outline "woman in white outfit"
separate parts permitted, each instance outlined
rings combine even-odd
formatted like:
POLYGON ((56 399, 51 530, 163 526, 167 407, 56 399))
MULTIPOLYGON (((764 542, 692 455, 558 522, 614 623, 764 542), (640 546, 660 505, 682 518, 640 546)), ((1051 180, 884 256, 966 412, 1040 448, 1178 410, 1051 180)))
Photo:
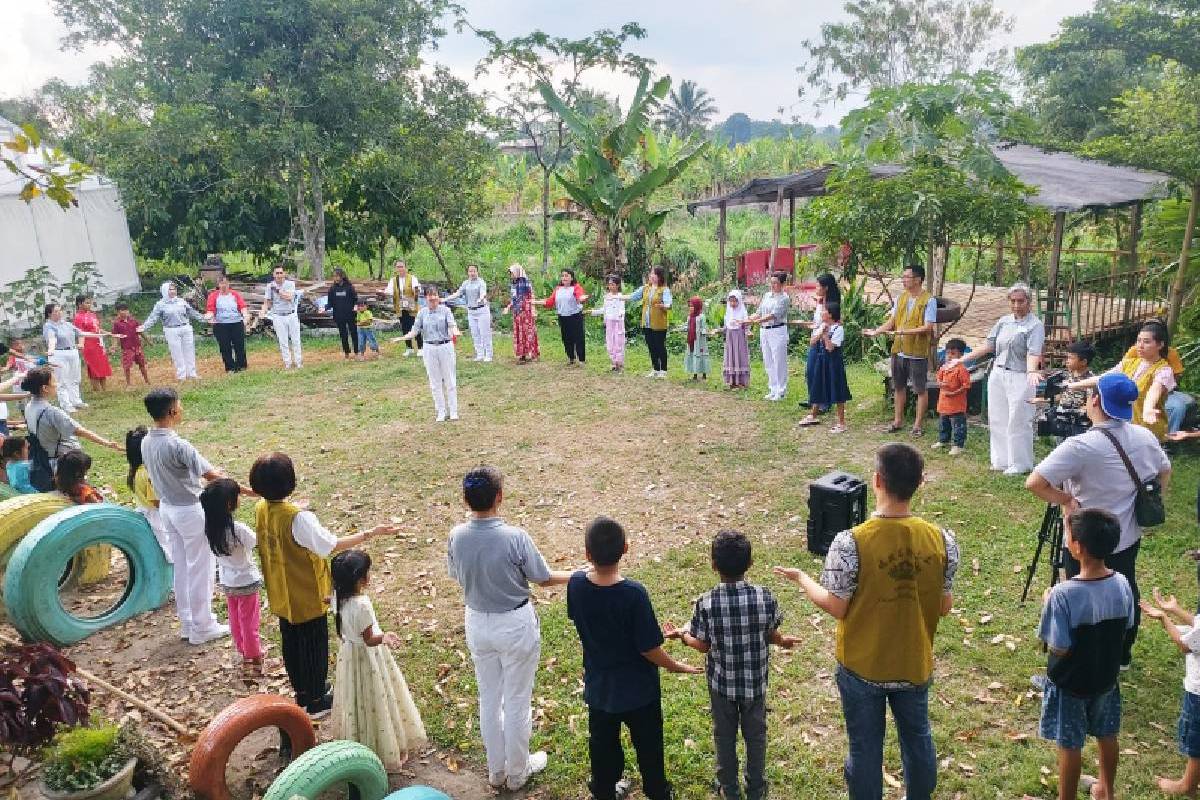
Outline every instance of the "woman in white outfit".
POLYGON ((45 321, 43 327, 43 334, 46 344, 47 357, 50 364, 57 368, 57 394, 59 405, 68 414, 79 408, 88 408, 80 394, 81 370, 80 354, 77 345, 80 338, 101 338, 105 336, 124 337, 109 333, 94 333, 81 331, 72 323, 64 319, 62 307, 58 304, 48 304, 44 310, 45 321))
POLYGON ((456 387, 456 361, 454 342, 459 333, 454 317, 448 306, 443 305, 436 287, 429 286, 425 288, 426 306, 420 309, 409 332, 400 340, 411 340, 419 336, 423 339, 422 354, 428 377, 438 422, 445 422, 448 412, 450 420, 459 420, 456 387))
POLYGON ((757 314, 741 322, 744 326, 757 323, 761 326, 760 343, 764 365, 768 379, 768 392, 763 398, 770 401, 781 401, 787 392, 788 376, 787 348, 789 339, 787 319, 791 298, 783 291, 783 283, 786 277, 784 273, 774 273, 770 279, 770 290, 762 297, 757 314))
POLYGON ((459 289, 445 298, 446 302, 462 296, 466 303, 469 328, 475 354, 474 361, 491 362, 493 358, 492 343, 491 314, 488 300, 486 283, 479 277, 479 271, 476 265, 472 264, 467 267, 468 278, 460 285, 459 289))
POLYGON ((194 333, 189 319, 205 322, 205 317, 177 294, 177 289, 173 282, 163 282, 160 288, 162 298, 157 302, 144 322, 137 330, 141 333, 150 328, 161 319, 165 338, 175 368, 177 380, 183 381, 189 378, 199 379, 196 367, 194 333))
POLYGON ((987 337, 986 344, 963 359, 970 364, 988 354, 996 355, 988 381, 987 394, 991 469, 1009 475, 1030 473, 1034 466, 1034 406, 1031 402, 1040 378, 1039 371, 1045 336, 1043 323, 1031 313, 1031 289, 1025 283, 1016 283, 1009 289, 1008 296, 1012 313, 999 319, 987 337))

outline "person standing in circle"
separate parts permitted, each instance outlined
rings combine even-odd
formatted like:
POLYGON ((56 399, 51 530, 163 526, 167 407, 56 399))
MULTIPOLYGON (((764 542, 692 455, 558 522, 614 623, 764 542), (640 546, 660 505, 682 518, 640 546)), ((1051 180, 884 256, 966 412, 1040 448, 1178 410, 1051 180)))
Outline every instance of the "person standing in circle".
MULTIPOLYGON (((27 372, 19 387, 31 396, 24 408, 24 417, 28 432, 35 436, 49 457, 52 470, 56 465, 57 459, 68 452, 81 449, 79 438, 85 439, 112 450, 123 452, 121 444, 105 438, 81 426, 63 409, 51 405, 50 398, 57 390, 61 398, 61 390, 56 384, 57 379, 51 367, 35 367, 27 372)), ((45 492, 49 487, 38 487, 45 492)))
POLYGON ((768 379, 768 392, 763 398, 769 401, 781 401, 787 392, 788 378, 787 348, 789 339, 787 324, 787 318, 791 300, 783 290, 783 284, 786 277, 785 273, 776 272, 770 278, 770 290, 765 294, 760 302, 758 313, 744 321, 743 325, 757 324, 761 325, 760 344, 764 365, 768 379))
MULTIPOLYGON (((813 330, 822 325, 824 318, 824 307, 831 303, 841 304, 840 288, 835 277, 829 273, 824 273, 816 278, 817 286, 814 292, 814 308, 811 322, 799 322, 800 326, 813 330)), ((820 341, 813 341, 810 335, 810 346, 807 354, 805 371, 806 385, 810 387, 814 385, 816 364, 824 348, 820 341)), ((825 410, 822 406, 814 406, 809 398, 810 417, 815 417, 825 410)))
POLYGON ((539 358, 539 345, 533 308, 533 295, 532 286, 522 266, 515 263, 509 266, 511 300, 504 310, 505 315, 511 311, 513 318, 513 341, 514 353, 520 364, 539 358))
POLYGON ((647 377, 665 378, 667 376, 668 356, 666 345, 669 312, 672 304, 672 296, 669 288, 666 284, 666 272, 662 266, 655 266, 650 271, 646 284, 636 290, 627 298, 630 303, 642 302, 641 323, 650 355, 652 368, 647 377))
POLYGON ((73 323, 79 331, 96 335, 83 340, 82 356, 93 391, 104 391, 107 377, 112 376, 112 369, 101 335, 114 335, 101 329, 99 319, 93 309, 93 298, 89 296, 78 296, 75 301, 76 311, 73 323))
POLYGON ((296 369, 302 368, 302 353, 298 307, 301 294, 293 280, 288 279, 284 266, 280 264, 273 268, 273 279, 266 287, 262 313, 270 318, 278 341, 284 368, 289 369, 294 365, 296 369))
POLYGON ((448 412, 450 420, 459 420, 456 385, 456 360, 454 343, 459 334, 455 319, 448 306, 443 305, 436 287, 428 286, 426 290, 426 307, 419 311, 409 333, 400 338, 409 340, 423 336, 424 344, 422 352, 437 415, 436 422, 445 422, 448 412))
POLYGON ((722 331, 725 337, 723 364, 723 379, 728 389, 743 389, 749 387, 750 369, 750 359, 745 322, 749 316, 744 303, 742 292, 736 288, 728 292, 722 331))
POLYGON ((583 304, 588 298, 571 269, 563 269, 560 275, 560 284, 543 302, 545 307, 555 309, 557 313, 561 337, 569 365, 575 365, 577 361, 581 365, 585 363, 585 346, 583 304))
POLYGON ((226 372, 240 372, 248 367, 245 348, 245 332, 250 324, 249 310, 241 294, 231 289, 229 278, 223 274, 218 280, 216 289, 208 294, 206 306, 207 312, 205 317, 212 327, 214 336, 217 340, 223 363, 226 372))
POLYGON ((474 350, 474 362, 489 362, 493 360, 491 319, 491 312, 487 295, 487 285, 479 276, 478 265, 470 264, 467 268, 468 278, 460 285, 459 289, 445 298, 446 302, 462 296, 466 303, 469 328, 474 350))
POLYGON ((327 310, 332 316, 338 330, 345 359, 350 359, 352 350, 355 357, 361 359, 362 355, 359 348, 355 307, 358 299, 356 290, 343 269, 339 268, 334 270, 334 280, 327 293, 327 310))
POLYGON ((884 432, 893 433, 902 430, 907 400, 907 388, 910 382, 916 395, 916 410, 912 435, 918 437, 922 435, 929 402, 927 387, 931 340, 937 320, 937 300, 923 288, 926 272, 922 265, 915 264, 905 267, 901 279, 904 289, 894 303, 888 319, 879 327, 861 331, 864 336, 890 335, 894 337, 891 349, 890 367, 894 397, 894 419, 884 432))
POLYGON ((79 353, 76 344, 79 339, 99 338, 114 334, 84 331, 64 319, 62 307, 53 302, 44 308, 45 321, 43 325, 43 333, 46 343, 49 363, 58 369, 58 398, 60 407, 68 414, 79 408, 88 408, 80 394, 81 366, 79 353))
POLYGON ((397 260, 394 264, 394 273, 385 290, 385 294, 389 295, 392 299, 394 311, 400 318, 402 332, 409 343, 404 357, 409 357, 415 353, 421 355, 423 339, 418 335, 414 344, 408 334, 412 329, 419 310, 419 298, 421 291, 421 285, 418 279, 409 272, 405 261, 397 260))
POLYGON ((196 367, 194 337, 194 332, 189 320, 205 321, 204 317, 182 298, 178 296, 177 289, 173 282, 163 282, 160 288, 162 298, 155 305, 146 319, 137 329, 137 333, 143 333, 161 319, 164 334, 175 369, 177 380, 181 381, 191 378, 199 379, 196 367))

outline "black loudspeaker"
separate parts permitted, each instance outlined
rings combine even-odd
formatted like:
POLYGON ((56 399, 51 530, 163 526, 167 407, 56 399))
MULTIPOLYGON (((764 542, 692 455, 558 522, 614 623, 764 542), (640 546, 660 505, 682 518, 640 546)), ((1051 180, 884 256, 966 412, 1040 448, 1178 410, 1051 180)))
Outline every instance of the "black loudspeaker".
POLYGON ((866 520, 867 488, 863 480, 847 473, 834 471, 823 476, 809 485, 807 536, 808 550, 813 554, 823 556, 827 554, 831 543, 837 533, 852 528, 866 520))

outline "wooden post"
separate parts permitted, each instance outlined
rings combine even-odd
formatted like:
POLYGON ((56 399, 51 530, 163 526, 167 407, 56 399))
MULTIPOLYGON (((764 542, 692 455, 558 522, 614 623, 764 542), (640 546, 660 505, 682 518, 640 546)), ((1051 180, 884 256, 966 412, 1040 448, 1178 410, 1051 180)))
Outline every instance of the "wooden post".
MULTIPOLYGON (((1032 228, 1031 224, 1027 222, 1024 228, 1024 236, 1022 245, 1018 247, 1020 267, 1021 281, 1027 284, 1030 283, 1031 264, 1030 253, 1030 249, 1032 245, 1032 228)), ((1018 239, 1020 242, 1020 236, 1018 233, 1018 239)))
POLYGON ((777 192, 771 248, 769 256, 768 272, 774 272, 781 231, 781 220, 783 201, 783 189, 781 185, 777 192))
POLYGON ((995 249, 994 284, 997 286, 1003 286, 1005 277, 1004 252, 1004 239, 1002 237, 997 239, 995 249))
POLYGON ((1172 282, 1169 301, 1168 318, 1168 325, 1170 332, 1174 333, 1177 327, 1186 286, 1187 269, 1189 265, 1191 240, 1195 234, 1197 219, 1197 212, 1200 205, 1200 179, 1192 184, 1190 207, 1184 233, 1177 272, 1172 282))
POLYGON ((1054 216, 1053 238, 1047 277, 1047 294, 1046 315, 1048 319, 1043 321, 1049 326, 1054 324, 1053 315, 1058 287, 1059 272, 1066 211, 1057 211, 1054 216))
MULTIPOLYGON (((727 209, 727 205, 726 201, 722 200, 719 205, 718 244, 719 248, 718 276, 723 276, 723 272, 726 258, 726 249, 727 233, 726 229, 727 209)), ((736 269, 735 271, 734 282, 736 282, 736 269)))
POLYGON ((795 216, 795 194, 789 196, 789 247, 794 251, 796 247, 795 216))
POLYGON ((1128 267, 1135 270, 1139 265, 1138 252, 1140 241, 1142 223, 1143 201, 1136 201, 1131 208, 1131 214, 1129 240, 1128 267))

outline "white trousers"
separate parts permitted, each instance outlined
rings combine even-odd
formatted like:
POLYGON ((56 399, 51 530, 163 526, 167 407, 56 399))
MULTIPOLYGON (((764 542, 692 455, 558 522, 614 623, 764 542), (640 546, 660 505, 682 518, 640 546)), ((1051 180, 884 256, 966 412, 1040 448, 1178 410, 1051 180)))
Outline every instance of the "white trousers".
POLYGON ((271 316, 272 324, 277 337, 282 358, 285 368, 290 368, 293 364, 297 367, 302 366, 302 353, 300 337, 300 322, 297 314, 293 313, 286 316, 271 316))
POLYGON ((484 613, 467 608, 465 615, 465 630, 468 648, 474 663, 479 695, 480 730, 484 743, 489 776, 506 775, 510 785, 519 785, 528 775, 529 742, 532 726, 531 698, 540 655, 540 631, 533 604, 529 602, 519 609, 500 613, 484 613))
POLYGON ((427 373, 436 413, 439 418, 444 418, 448 411, 451 416, 458 416, 456 381, 456 356, 453 344, 449 342, 437 345, 430 345, 427 341, 421 351, 427 373))
POLYGON ((174 558, 171 547, 170 538, 163 524, 160 510, 156 507, 146 507, 139 504, 137 507, 139 512, 146 518, 156 540, 163 551, 168 563, 174 563, 174 558))
POLYGON ((492 343, 491 315, 489 307, 485 306, 478 309, 468 310, 468 322, 476 359, 491 360, 493 356, 492 343))
POLYGON ((786 393, 788 381, 788 365, 787 358, 788 330, 786 326, 781 326, 776 328, 762 328, 760 332, 760 343, 764 365, 768 379, 768 388, 770 393, 781 396, 786 393))
POLYGON ((49 354, 48 361, 59 368, 54 372, 57 383, 57 395, 59 406, 65 411, 70 412, 83 403, 80 392, 81 370, 81 361, 78 349, 61 350, 57 349, 49 354))
POLYGON ((164 327, 164 335, 175 370, 177 379, 182 381, 188 378, 198 378, 195 355, 194 332, 192 326, 189 324, 175 327, 164 327))
POLYGON ((218 626, 212 607, 216 563, 204 531, 205 517, 199 502, 185 506, 175 506, 160 501, 160 515, 170 543, 174 568, 174 587, 176 608, 183 635, 200 638, 212 633, 218 626))
POLYGON ((1034 427, 1035 407, 1029 401, 1035 392, 1028 384, 1027 373, 1011 371, 993 367, 988 382, 988 415, 990 439, 990 456, 992 468, 997 470, 1012 469, 1028 472, 1034 467, 1034 427))

